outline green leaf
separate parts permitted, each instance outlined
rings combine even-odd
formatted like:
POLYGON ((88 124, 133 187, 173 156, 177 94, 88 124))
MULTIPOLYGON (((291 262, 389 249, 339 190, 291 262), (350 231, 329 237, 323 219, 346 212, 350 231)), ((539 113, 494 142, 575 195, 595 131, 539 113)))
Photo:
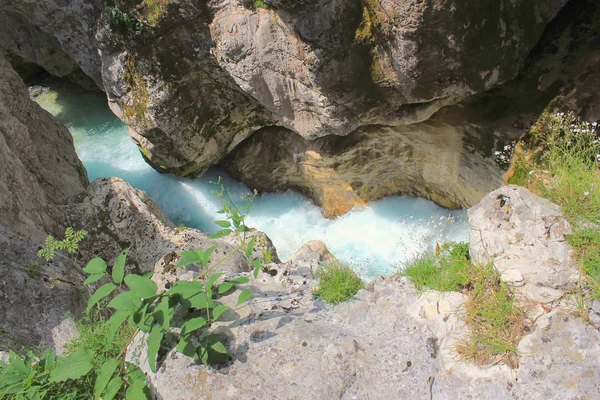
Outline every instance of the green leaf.
POLYGON ((148 398, 144 390, 146 386, 145 387, 145 383, 135 383, 127 389, 126 394, 126 400, 147 400, 148 398))
POLYGON ((255 279, 257 278, 261 269, 260 267, 255 267, 253 271, 253 275, 255 279))
POLYGON ((234 287, 234 283, 232 282, 224 282, 218 286, 218 293, 221 294, 225 293, 229 290, 234 287))
POLYGON ((157 369, 156 362, 157 355, 160 348, 160 344, 162 340, 163 336, 163 332, 160 326, 156 325, 152 329, 148 337, 147 342, 147 353, 149 364, 151 371, 155 373, 157 369))
POLYGON ((196 293, 202 292, 204 288, 202 282, 198 281, 177 281, 172 287, 169 291, 168 290, 169 295, 178 294, 182 294, 180 295, 187 296, 192 295, 196 293))
POLYGON ((197 308, 201 309, 212 308, 214 307, 214 302, 208 298, 207 294, 203 292, 198 292, 200 293, 195 293, 187 297, 181 299, 180 302, 181 305, 188 308, 197 308))
POLYGON ((97 274, 93 274, 88 277, 84 282, 84 284, 91 284, 99 280, 106 275, 103 273, 99 273, 97 274))
POLYGON ((231 229, 223 229, 210 236, 209 239, 218 239, 227 236, 232 233, 231 229))
POLYGON ((160 325, 162 329, 167 333, 170 329, 170 322, 174 314, 174 308, 170 307, 169 297, 162 297, 161 301, 154 311, 153 315, 155 319, 160 325))
POLYGON ((76 379, 89 373, 94 366, 93 361, 94 359, 92 351, 86 349, 82 349, 63 358, 58 359, 56 366, 49 378, 50 382, 61 382, 70 379, 76 379))
POLYGON ((196 252, 198 255, 200 263, 202 266, 206 266, 208 264, 210 257, 216 248, 216 246, 212 246, 205 251, 198 249, 196 252))
POLYGON ((238 231, 241 232, 249 232, 250 230, 250 228, 243 224, 239 226, 238 231))
POLYGON ((229 228, 231 225, 230 221, 224 220, 218 220, 213 222, 216 222, 214 223, 224 228, 229 228))
POLYGON ((211 290, 213 285, 224 273, 216 273, 212 275, 211 275, 206 283, 206 288, 207 290, 211 290))
POLYGON ((262 268, 263 266, 261 260, 257 258, 258 259, 251 260, 253 261, 249 264, 252 266, 256 268, 262 268))
POLYGON ((112 278, 115 283, 120 284, 122 283, 123 279, 126 260, 130 249, 126 247, 116 259, 113 266, 112 273, 112 278))
POLYGON ((177 264, 177 268, 185 266, 190 264, 199 263, 200 261, 199 257, 197 253, 193 251, 184 251, 179 254, 181 258, 180 262, 177 264))
POLYGON ((177 351, 187 356, 196 360, 198 360, 198 356, 196 347, 195 347, 191 341, 190 337, 188 336, 181 337, 176 348, 177 351))
POLYGON ((126 284, 138 297, 143 298, 148 298, 156 295, 158 288, 155 282, 148 278, 144 277, 134 274, 129 275, 125 276, 124 280, 126 284))
POLYGON ((119 361, 115 358, 109 358, 102 366, 99 371, 95 382, 94 389, 94 397, 97 398, 101 397, 101 396, 112 377, 114 373, 119 365, 119 361))
POLYGON ((181 331, 181 335, 184 336, 188 335, 192 332, 196 330, 201 328, 206 325, 206 321, 205 318, 201 317, 197 317, 186 321, 182 326, 181 331))
POLYGON ((229 308, 228 306, 221 304, 217 306, 216 306, 213 311, 213 321, 217 321, 218 319, 224 311, 228 310, 229 308))
POLYGON ((115 309, 119 311, 132 311, 136 310, 140 307, 142 303, 138 296, 132 291, 127 291, 121 293, 113 298, 108 304, 107 306, 115 309))
POLYGON ((89 298, 88 303, 86 310, 86 313, 89 313, 92 307, 98 303, 102 299, 106 297, 112 293, 117 287, 112 283, 107 283, 97 289, 93 295, 89 298))
POLYGON ((45 351, 40 362, 46 372, 50 371, 55 368, 56 362, 56 356, 54 350, 50 350, 45 351))
POLYGON ((219 341, 217 341, 211 345, 211 348, 219 353, 224 354, 228 354, 228 352, 225 346, 219 341))
POLYGON ((245 249, 245 254, 247 258, 250 258, 254 249, 254 247, 256 243, 256 237, 253 237, 248 244, 246 250, 245 249))
POLYGON ((83 270, 85 272, 89 274, 94 274, 103 273, 105 272, 107 268, 107 264, 106 263, 102 258, 96 257, 89 261, 87 265, 83 270))
POLYGON ((247 289, 241 292, 238 298, 237 305, 239 305, 243 303, 248 300, 251 296, 252 295, 252 291, 247 289))
POLYGON ((239 277, 235 279, 232 281, 239 284, 245 284, 249 282, 249 278, 245 277, 239 277))
POLYGON ((113 340, 116 333, 119 329, 125 320, 130 315, 131 311, 117 311, 111 316, 107 322, 108 327, 107 332, 107 337, 106 339, 107 343, 112 343, 113 340))
POLYGON ((132 325, 136 326, 143 332, 150 332, 154 324, 155 320, 153 316, 152 311, 148 312, 150 305, 146 303, 142 308, 138 309, 131 317, 132 325))
POLYGON ((119 377, 114 377, 108 384, 106 390, 106 391, 102 399, 105 400, 111 400, 116 396, 120 389, 123 383, 123 380, 119 377))

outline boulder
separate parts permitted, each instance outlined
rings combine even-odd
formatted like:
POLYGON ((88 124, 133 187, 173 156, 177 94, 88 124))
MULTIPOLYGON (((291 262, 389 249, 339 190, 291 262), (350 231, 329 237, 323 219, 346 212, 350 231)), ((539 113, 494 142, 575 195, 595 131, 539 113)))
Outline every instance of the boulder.
POLYGON ((565 292, 575 288, 578 281, 578 269, 565 235, 572 232, 571 226, 562 215, 559 206, 535 195, 526 189, 515 185, 509 185, 493 191, 483 198, 481 202, 469 210, 470 236, 470 252, 473 260, 482 265, 492 263, 500 271, 503 280, 513 283, 517 287, 517 291, 529 299, 539 303, 547 303, 558 300, 565 292))

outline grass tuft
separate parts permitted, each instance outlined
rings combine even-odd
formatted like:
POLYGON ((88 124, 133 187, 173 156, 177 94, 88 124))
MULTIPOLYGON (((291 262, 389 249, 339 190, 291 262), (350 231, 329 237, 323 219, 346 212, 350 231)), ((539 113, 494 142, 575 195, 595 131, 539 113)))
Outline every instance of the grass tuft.
POLYGON ((413 261, 401 274, 410 278, 419 290, 430 289, 441 291, 455 291, 464 293, 467 297, 465 305, 465 321, 471 332, 456 345, 456 353, 463 359, 479 365, 502 362, 513 368, 518 366, 517 345, 525 333, 526 323, 525 313, 515 302, 512 292, 507 284, 501 281, 499 272, 491 264, 487 266, 478 266, 472 263, 468 251, 468 244, 450 242, 442 245, 435 254, 426 254, 413 261))
POLYGON ((570 112, 569 113, 544 114, 530 132, 525 153, 517 156, 514 161, 514 172, 508 183, 522 185, 535 193, 552 201, 560 206, 565 216, 574 228, 574 233, 566 237, 574 250, 586 282, 582 287, 583 292, 576 294, 577 298, 585 297, 589 300, 600 297, 600 136, 597 124, 583 121, 570 112))
POLYGON ((351 299, 358 291, 364 287, 362 280, 356 274, 353 270, 339 263, 332 263, 320 268, 318 273, 319 285, 318 289, 312 294, 328 303, 335 304, 351 299))

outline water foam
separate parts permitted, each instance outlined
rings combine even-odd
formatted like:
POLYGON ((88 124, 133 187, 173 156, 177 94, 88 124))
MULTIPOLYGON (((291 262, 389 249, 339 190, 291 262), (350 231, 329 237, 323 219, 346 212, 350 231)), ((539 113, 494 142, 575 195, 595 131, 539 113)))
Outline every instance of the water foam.
MULTIPOLYGON (((266 193, 257 198, 247 224, 265 232, 272 240, 282 261, 290 256, 307 240, 322 240, 337 258, 355 269, 365 279, 392 273, 400 266, 440 241, 450 240, 463 241, 467 239, 467 225, 464 211, 448 211, 427 200, 398 196, 372 202, 362 209, 353 211, 334 220, 325 219, 319 209, 309 200, 300 194, 289 191, 284 193, 266 193)), ((84 91, 70 84, 47 82, 51 89, 34 99, 67 126, 73 135, 76 150, 87 170, 91 181, 100 177, 118 176, 148 193, 174 223, 194 227, 206 232, 215 232, 218 228, 213 221, 220 218, 217 212, 220 208, 219 199, 210 191, 216 188, 210 182, 222 177, 222 181, 229 187, 234 198, 250 190, 247 186, 230 178, 224 171, 211 170, 201 178, 189 179, 160 174, 147 165, 128 134, 125 125, 112 114, 103 95, 84 91)))

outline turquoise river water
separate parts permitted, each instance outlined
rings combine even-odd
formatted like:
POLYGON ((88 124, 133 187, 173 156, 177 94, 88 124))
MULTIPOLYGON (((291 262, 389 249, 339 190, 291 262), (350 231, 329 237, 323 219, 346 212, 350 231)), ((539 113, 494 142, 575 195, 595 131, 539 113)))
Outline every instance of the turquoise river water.
MULTIPOLYGON (((372 202, 362 209, 353 211, 334 220, 324 218, 320 210, 308 198, 290 191, 282 193, 266 193, 257 198, 247 224, 267 233, 272 240, 282 261, 288 258, 308 240, 322 240, 339 260, 352 267, 365 279, 392 273, 422 252, 432 248, 436 241, 452 240, 463 241, 467 239, 468 229, 465 211, 448 211, 427 200, 400 196, 372 202)), ((126 127, 108 108, 105 96, 100 93, 87 92, 72 84, 49 81, 42 84, 50 88, 34 99, 68 127, 73 136, 77 153, 87 169, 90 181, 100 177, 116 176, 147 192, 175 224, 193 227, 205 232, 215 232, 218 228, 213 221, 220 218, 216 212, 221 207, 218 199, 210 191, 215 188, 210 182, 221 176, 235 198, 250 190, 246 185, 234 180, 223 171, 211 170, 202 177, 194 179, 181 178, 158 173, 145 163, 137 148, 128 135, 126 127)))

